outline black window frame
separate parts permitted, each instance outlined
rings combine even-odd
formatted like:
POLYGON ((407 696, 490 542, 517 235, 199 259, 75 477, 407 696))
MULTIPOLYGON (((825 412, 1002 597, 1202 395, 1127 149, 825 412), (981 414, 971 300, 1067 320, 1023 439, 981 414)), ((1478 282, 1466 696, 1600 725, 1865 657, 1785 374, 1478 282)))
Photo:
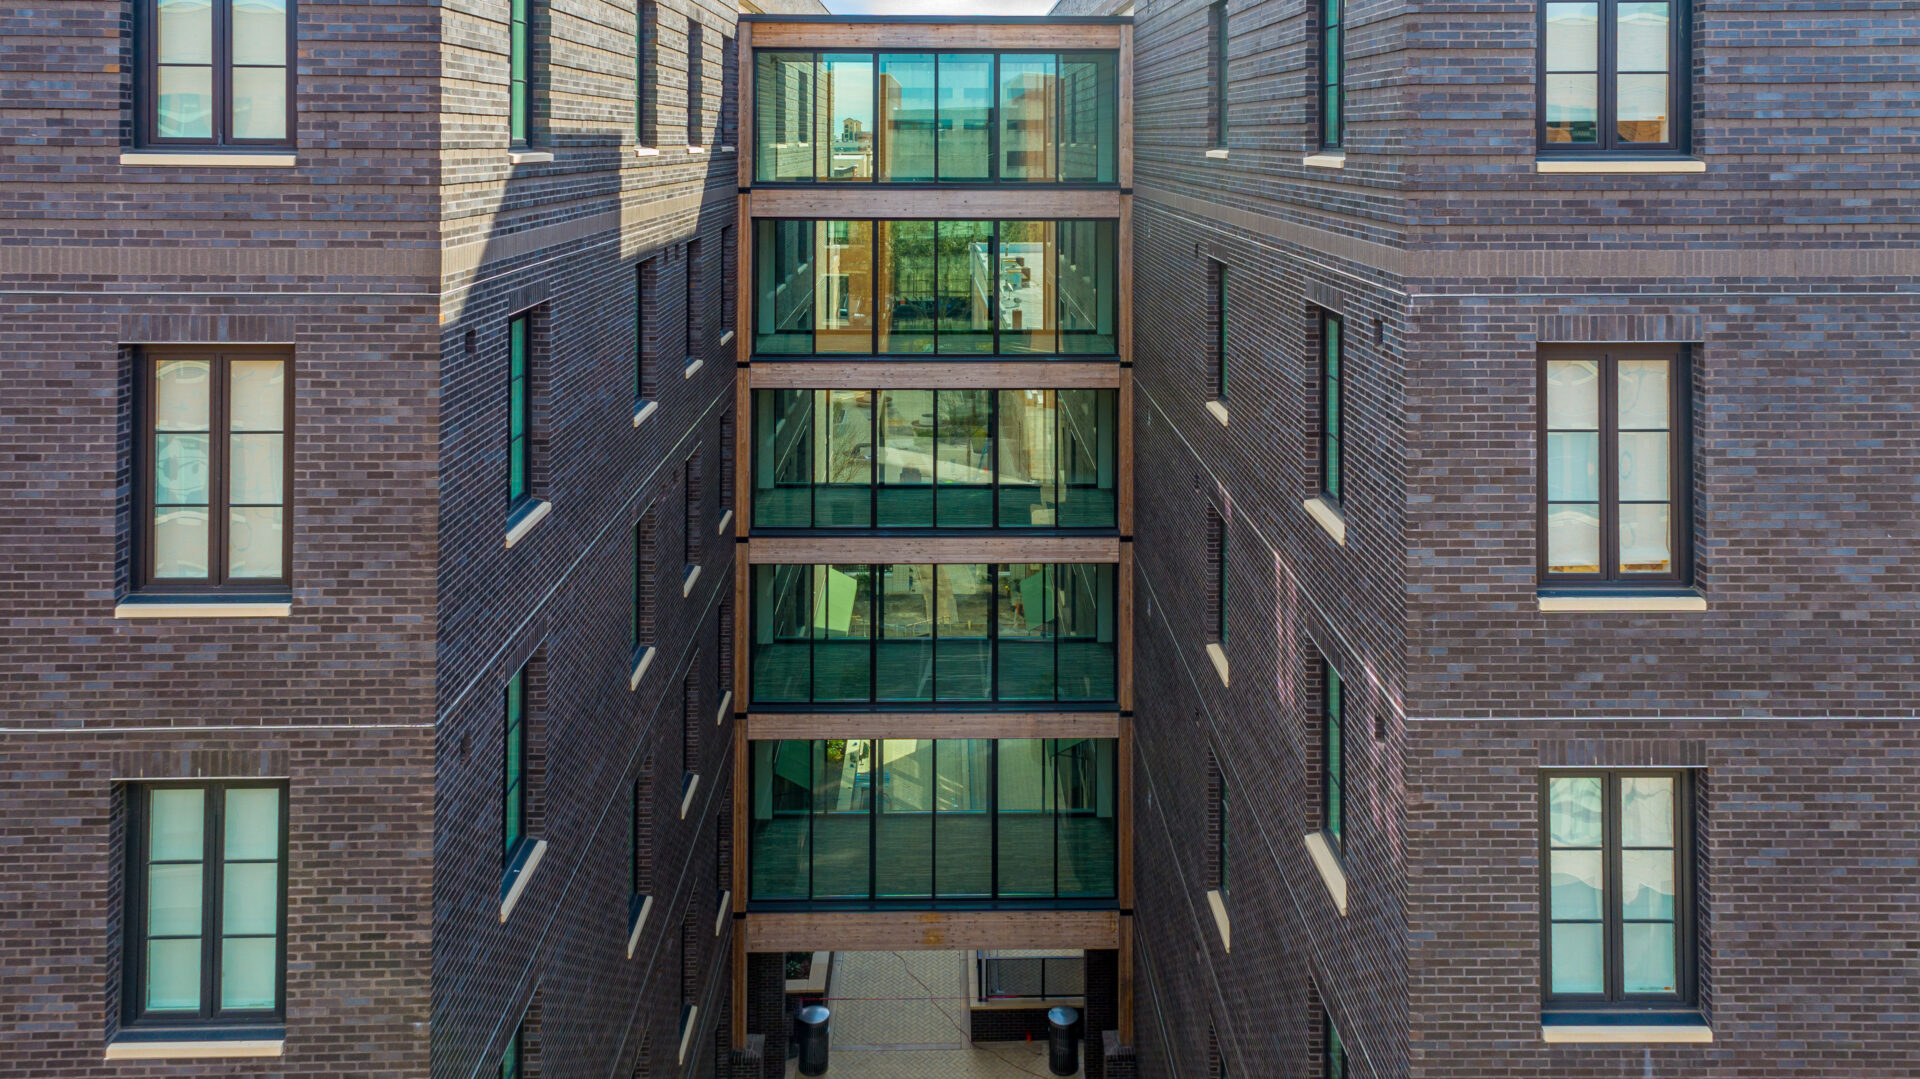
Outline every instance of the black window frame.
MULTIPOLYGON (((814 75, 805 98, 808 116, 801 119, 810 137, 819 135, 819 114, 832 106, 821 75, 822 56, 848 58, 867 54, 875 72, 873 110, 876 126, 881 122, 879 79, 881 56, 925 55, 935 57, 935 132, 932 179, 881 180, 877 154, 872 176, 837 180, 820 175, 816 154, 814 175, 807 179, 768 179, 755 176, 750 183, 756 188, 819 185, 831 187, 900 186, 918 189, 973 188, 1067 190, 1108 190, 1121 188, 1119 98, 1119 50, 1091 48, 952 48, 899 46, 886 48, 754 48, 751 69, 741 73, 740 78, 757 80, 760 54, 811 55, 814 75), (1070 59, 1098 56, 1114 59, 1114 181, 1003 179, 1001 147, 1001 56, 1015 56, 1051 55, 1056 64, 1056 106, 1063 98, 1066 80, 1057 74, 1070 59), (939 165, 939 59, 950 56, 990 56, 990 93, 986 114, 990 176, 977 180, 944 180, 939 165)), ((763 109, 756 93, 750 123, 758 174, 763 109)), ((1066 110, 1059 109, 1062 119, 1051 147, 1057 177, 1064 171, 1060 166, 1066 110)), ((790 126, 784 96, 773 97, 774 128, 790 126)))
POLYGON ((1208 263, 1208 282, 1210 293, 1208 298, 1209 334, 1212 364, 1210 389, 1212 398, 1223 404, 1228 402, 1230 387, 1230 339, 1229 334, 1230 270, 1223 260, 1209 258, 1208 263))
POLYGON ((1539 587, 1556 591, 1583 590, 1610 592, 1686 590, 1694 584, 1693 543, 1694 466, 1692 456, 1692 348, 1683 344, 1555 344, 1539 348, 1536 363, 1536 574, 1539 587), (1547 393, 1549 361, 1591 359, 1599 361, 1600 572, 1591 575, 1549 572, 1549 453, 1547 393), (1618 485, 1619 481, 1617 365, 1621 359, 1669 361, 1669 474, 1668 481, 1671 571, 1663 574, 1622 573, 1619 569, 1618 485))
POLYGON ((522 1079, 525 1073, 525 1033, 526 1021, 524 1016, 516 1025, 508 1043, 503 1049, 500 1060, 499 1079, 522 1079))
POLYGON ((127 829, 125 842, 124 933, 121 957, 121 1028, 181 1032, 190 1030, 282 1026, 286 1018, 288 929, 289 784, 284 780, 230 779, 197 781, 145 781, 126 784, 127 829), (223 900, 225 792, 237 789, 271 789, 279 792, 279 916, 276 930, 278 943, 276 1005, 271 1009, 223 1009, 219 1007, 221 908, 223 900), (161 789, 197 789, 205 792, 202 844, 201 1007, 197 1013, 163 1012, 150 1014, 145 1006, 147 898, 146 861, 151 792, 161 789))
POLYGON ((1217 814, 1216 887, 1223 897, 1230 894, 1231 873, 1230 842, 1230 783, 1223 766, 1216 764, 1217 773, 1216 810, 1217 814))
POLYGON ((158 0, 140 0, 134 5, 135 99, 134 141, 138 148, 218 151, 232 149, 256 150, 293 148, 297 143, 298 85, 298 0, 286 0, 286 136, 278 139, 246 139, 233 136, 231 89, 233 71, 232 0, 211 0, 212 36, 212 104, 214 115, 214 135, 205 139, 158 136, 159 77, 158 0))
POLYGON ((531 772, 528 753, 529 747, 528 727, 530 722, 527 686, 529 665, 524 665, 511 676, 503 690, 503 749, 501 778, 502 868, 511 869, 518 860, 521 849, 533 841, 529 820, 531 772), (516 835, 514 823, 516 808, 519 828, 516 835), (518 770, 514 767, 517 746, 518 770))
POLYGON ((511 315, 507 322, 507 349, 508 353, 506 446, 507 458, 507 511, 510 519, 523 512, 538 501, 535 478, 535 376, 538 350, 534 317, 535 307, 511 315), (523 341, 519 373, 515 373, 514 342, 517 327, 523 341), (522 470, 522 488, 516 492, 513 485, 513 469, 516 459, 522 470), (516 441, 512 429, 516 420, 521 424, 522 436, 516 441))
POLYGON ((535 125, 533 91, 535 60, 534 22, 536 0, 508 0, 508 110, 509 148, 524 149, 532 145, 535 125), (520 132, 513 131, 517 109, 520 132))
POLYGON ((1323 1005, 1321 1009, 1322 1028, 1321 1033, 1322 1056, 1321 1067, 1321 1079, 1347 1079, 1349 1072, 1349 1063, 1344 1040, 1341 1036, 1329 1010, 1323 1005))
POLYGON ((1321 720, 1320 814, 1321 832, 1336 857, 1344 856, 1347 813, 1347 763, 1345 721, 1347 696, 1345 680, 1329 658, 1322 656, 1319 661, 1321 666, 1320 716, 1321 720))
POLYGON ((1592 144, 1556 143, 1547 141, 1547 23, 1549 0, 1541 0, 1536 9, 1535 100, 1536 157, 1674 157, 1687 155, 1691 142, 1691 6, 1688 0, 1669 0, 1669 104, 1671 140, 1660 143, 1621 142, 1617 135, 1617 6, 1622 0, 1583 0, 1598 5, 1596 74, 1598 105, 1596 120, 1599 138, 1592 144))
POLYGON ((1319 330, 1317 369, 1319 389, 1319 464, 1316 494, 1323 500, 1336 507, 1344 505, 1344 467, 1346 460, 1345 436, 1347 429, 1345 410, 1347 376, 1346 337, 1343 317, 1331 310, 1317 309, 1319 330))
POLYGON ((1693 770, 1681 768, 1555 768, 1541 770, 1537 786, 1538 818, 1540 968, 1538 985, 1543 1013, 1568 1018, 1593 1013, 1609 1016, 1621 1013, 1692 1014, 1698 1005, 1699 974, 1695 824, 1696 796, 1693 770), (1620 842, 1620 780, 1637 776, 1674 780, 1675 964, 1676 992, 1672 994, 1628 994, 1621 988, 1623 947, 1619 895, 1622 846, 1620 842), (1555 994, 1552 989, 1552 952, 1550 784, 1553 779, 1597 777, 1603 781, 1602 816, 1603 883, 1601 895, 1605 992, 1601 994, 1555 994))
POLYGON ((1318 111, 1314 122, 1320 149, 1330 151, 1344 150, 1346 144, 1345 133, 1348 122, 1346 83, 1347 68, 1346 41, 1347 19, 1346 0, 1322 0, 1318 20, 1315 69, 1318 111), (1327 119, 1329 102, 1336 106, 1335 122, 1329 126, 1327 119), (1329 57, 1333 60, 1334 76, 1328 77, 1329 57), (1329 6, 1333 12, 1333 18, 1326 17, 1329 6))
POLYGON ((292 349, 254 346, 195 345, 191 346, 150 346, 137 349, 136 410, 140 430, 135 466, 136 556, 133 589, 143 595, 171 595, 284 593, 291 588, 295 533, 296 365, 292 349), (157 368, 162 360, 210 360, 209 398, 208 575, 205 579, 157 577, 154 572, 156 483, 153 472, 157 457, 156 440, 157 368), (230 576, 228 536, 231 506, 231 361, 273 359, 282 363, 284 394, 282 409, 282 533, 281 574, 276 578, 230 576))

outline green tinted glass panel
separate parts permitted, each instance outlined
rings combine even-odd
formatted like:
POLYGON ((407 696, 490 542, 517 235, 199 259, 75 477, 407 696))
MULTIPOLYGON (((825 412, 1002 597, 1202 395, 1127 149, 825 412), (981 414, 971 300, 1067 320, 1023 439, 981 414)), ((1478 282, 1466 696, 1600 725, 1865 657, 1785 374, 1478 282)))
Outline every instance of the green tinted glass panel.
POLYGON ((935 177, 935 56, 931 54, 881 54, 879 64, 878 92, 880 113, 878 179, 885 182, 932 181, 935 177))
POLYGON ((949 54, 938 57, 938 83, 936 123, 940 180, 951 182, 979 182, 992 177, 992 121, 994 97, 994 57, 981 54, 949 54))

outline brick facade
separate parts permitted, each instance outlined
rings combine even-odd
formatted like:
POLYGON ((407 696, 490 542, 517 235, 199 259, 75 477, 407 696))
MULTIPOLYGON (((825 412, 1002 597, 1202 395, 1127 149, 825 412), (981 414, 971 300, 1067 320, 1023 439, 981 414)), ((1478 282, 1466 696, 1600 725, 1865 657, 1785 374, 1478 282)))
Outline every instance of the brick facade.
MULTIPOLYGON (((683 543, 683 461, 723 462, 732 366, 720 339, 723 230, 733 225, 732 2, 660 0, 649 94, 660 154, 635 154, 634 5, 536 3, 531 149, 554 160, 508 161, 505 0, 380 8, 323 0, 298 3, 296 163, 291 167, 131 165, 132 5, 84 0, 0 14, 0 49, 10 70, 0 124, 0 253, 10 337, 1 496, 16 510, 0 528, 24 562, 0 584, 0 730, 4 768, 0 1007, 17 1019, 0 1075, 125 1075, 102 1051, 117 1031, 126 780, 215 776, 288 777, 288 1027, 283 1058, 138 1065, 148 1075, 452 1075, 488 1074, 522 1016, 530 1023, 528 1067, 544 1077, 633 1073, 644 1051, 659 1075, 677 1048, 683 953, 701 1011, 685 1074, 709 1074, 727 1025, 727 937, 717 934, 716 819, 727 806, 729 729, 701 722, 690 768, 704 773, 684 818, 677 774, 651 784, 649 864, 655 903, 633 959, 627 958, 631 791, 643 760, 680 761, 680 684, 716 685, 721 602, 732 591, 730 542, 683 543), (132 388, 141 344, 215 342, 287 346, 296 387, 290 618, 115 619, 131 581, 135 472, 132 388), (501 925, 501 688, 530 659, 530 832, 549 846, 510 919, 501 925), (505 547, 506 318, 534 309, 534 491, 553 511, 512 548, 505 547), (643 633, 661 649, 637 689, 628 689, 633 526, 650 508, 668 572, 655 574, 643 633), (635 324, 647 328, 653 413, 635 427, 635 324), (690 274, 702 369, 682 378, 690 274), (698 551, 703 575, 682 597, 681 549, 698 551), (689 68, 697 74, 702 130, 687 136, 689 68), (640 260, 651 259, 643 321, 634 317, 640 260)), ((710 475, 691 519, 712 530, 721 515, 710 475)))

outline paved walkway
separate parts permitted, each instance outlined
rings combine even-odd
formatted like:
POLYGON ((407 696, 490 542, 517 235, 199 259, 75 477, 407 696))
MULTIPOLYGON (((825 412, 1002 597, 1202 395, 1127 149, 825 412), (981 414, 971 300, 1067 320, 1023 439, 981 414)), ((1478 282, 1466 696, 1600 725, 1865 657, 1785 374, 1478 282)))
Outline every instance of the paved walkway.
MULTIPOLYGON (((1050 1079, 1043 1043, 1000 1043, 973 1045, 967 1035, 968 952, 835 952, 832 986, 832 1054, 828 1079, 1050 1079)), ((790 1065, 788 1076, 798 1074, 790 1065)))

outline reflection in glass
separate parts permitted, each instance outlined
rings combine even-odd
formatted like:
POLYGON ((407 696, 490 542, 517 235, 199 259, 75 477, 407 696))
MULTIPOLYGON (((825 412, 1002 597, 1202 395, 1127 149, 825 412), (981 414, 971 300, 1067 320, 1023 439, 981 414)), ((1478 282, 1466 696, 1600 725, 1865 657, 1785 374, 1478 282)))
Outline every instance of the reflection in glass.
POLYGON ((935 567, 937 584, 936 653, 939 676, 936 682, 936 698, 943 701, 990 699, 992 684, 989 623, 991 618, 993 577, 990 566, 979 564, 946 564, 935 567))
POLYGON ((945 390, 935 397, 936 425, 935 521, 941 527, 990 527, 993 523, 993 446, 990 403, 991 391, 945 390))
POLYGON ((873 394, 869 390, 814 391, 820 425, 813 446, 813 475, 820 479, 813 491, 812 522, 821 527, 866 527, 872 523, 869 490, 873 480, 872 409, 873 394))
POLYGON ((814 351, 815 265, 815 222, 802 220, 762 220, 756 221, 755 251, 755 352, 762 354, 806 354, 814 351))
POLYGON ((937 311, 936 282, 936 221, 880 221, 877 227, 881 296, 879 312, 880 352, 892 354, 932 354, 937 311))
POLYGON ((815 231, 818 264, 817 293, 814 303, 814 351, 821 353, 866 354, 873 350, 873 223, 868 221, 823 221, 815 231))
POLYGON ((995 281, 1001 354, 1051 353, 1058 350, 1056 313, 1058 304, 1055 251, 1056 225, 1051 221, 1007 221, 1001 223, 995 281))
POLYGON ((1595 573, 1600 567, 1599 381, 1597 364, 1590 361, 1552 361, 1546 364, 1547 462, 1545 493, 1548 519, 1547 560, 1550 573, 1595 573))
POLYGON ((931 54, 881 54, 880 59, 879 88, 881 116, 878 179, 884 182, 932 181, 934 177, 935 111, 935 57, 931 54))
POLYGON ((1060 341, 1058 349, 1062 354, 1109 355, 1117 351, 1117 229, 1115 221, 1069 220, 1058 223, 1059 250, 1056 267, 1059 283, 1060 341))
POLYGON ((1070 183, 1117 183, 1117 58, 1110 53, 1062 54, 1061 59, 1060 180, 1070 183))
POLYGON ((1047 755, 1048 741, 1040 739, 1003 739, 998 742, 997 776, 998 871, 997 890, 1001 896, 1052 896, 1054 892, 1054 790, 1047 755))
POLYGON ((933 895, 934 869, 933 810, 937 787, 933 740, 889 739, 878 743, 879 767, 875 842, 880 856, 875 861, 875 897, 880 898, 921 898, 933 895))
POLYGON ((880 392, 881 470, 878 497, 880 526, 926 527, 934 522, 933 485, 936 466, 934 447, 935 415, 933 390, 890 390, 880 392))
POLYGON ((948 182, 974 182, 992 179, 992 115, 994 96, 993 72, 994 58, 987 54, 945 54, 938 58, 938 108, 937 125, 940 180, 948 182))
POLYGON ((816 163, 816 174, 823 180, 872 179, 874 162, 875 116, 874 58, 869 54, 843 54, 825 53, 819 57, 819 75, 825 103, 815 141, 820 158, 816 163))
POLYGON ((1000 179, 1007 181, 1052 181, 1058 178, 1055 150, 1058 100, 1057 57, 1051 54, 1002 54, 999 58, 999 129, 1000 179))
POLYGON ((896 564, 882 567, 882 639, 878 647, 877 696, 882 701, 923 701, 932 700, 934 672, 933 641, 936 572, 930 565, 896 564))
POLYGON ((937 256, 937 351, 943 355, 968 355, 991 354, 994 350, 992 307, 994 292, 992 223, 981 221, 943 221, 938 223, 937 256))
POLYGON ((934 742, 937 794, 934 836, 937 851, 936 894, 945 897, 984 897, 993 894, 991 846, 993 741, 985 739, 942 739, 934 742))
POLYGON ((813 821, 812 895, 817 898, 868 898, 871 888, 871 845, 874 745, 870 740, 852 739, 813 742, 813 821))
POLYGON ((756 129, 755 168, 758 181, 810 181, 814 180, 813 123, 815 76, 815 63, 813 53, 761 52, 756 55, 755 94, 756 129))

